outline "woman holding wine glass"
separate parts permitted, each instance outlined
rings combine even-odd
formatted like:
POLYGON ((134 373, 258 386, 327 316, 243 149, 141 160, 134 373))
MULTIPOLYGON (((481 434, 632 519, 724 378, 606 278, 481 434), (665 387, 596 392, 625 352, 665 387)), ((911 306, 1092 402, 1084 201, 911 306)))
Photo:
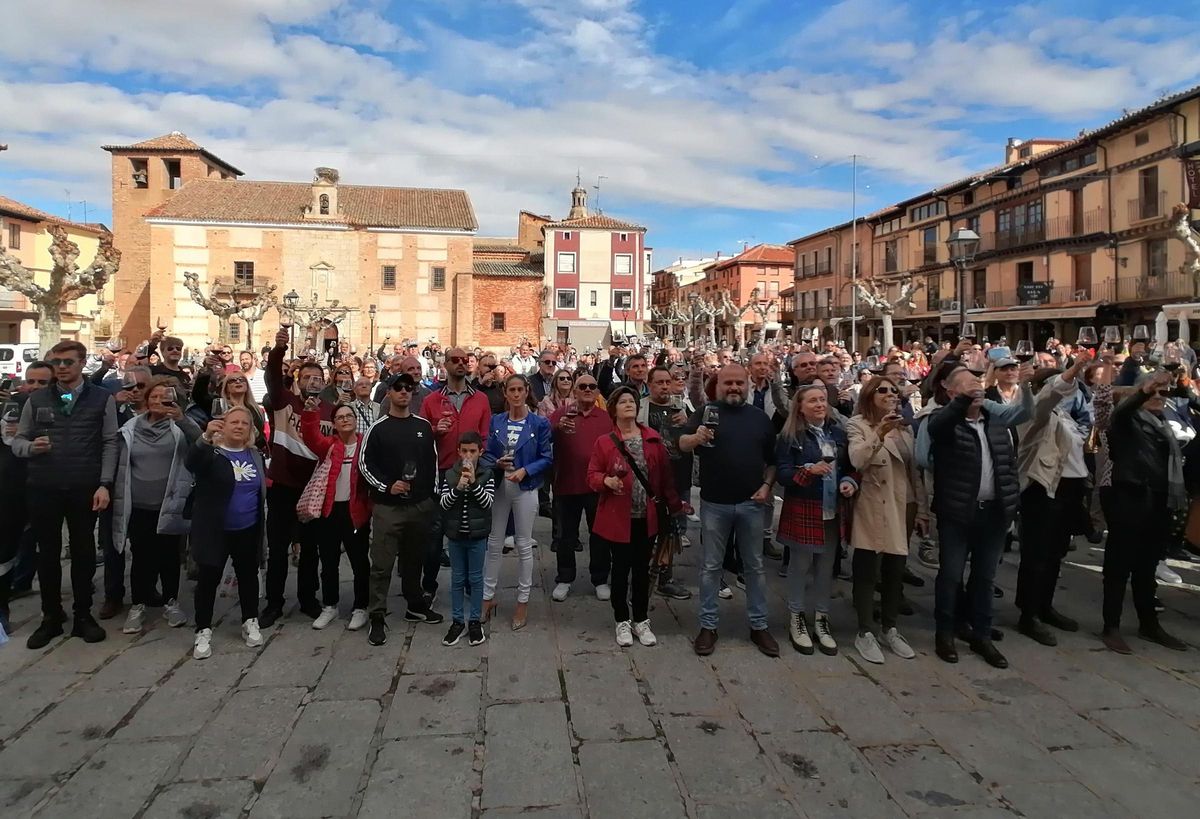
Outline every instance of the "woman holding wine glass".
POLYGON ((790 549, 791 562, 789 573, 789 636, 795 649, 804 655, 813 653, 814 643, 807 624, 807 609, 810 604, 815 610, 815 632, 819 648, 824 654, 835 655, 838 649, 828 617, 834 563, 841 543, 848 533, 848 521, 841 508, 840 498, 849 498, 857 491, 858 483, 852 475, 846 434, 831 416, 827 392, 823 383, 799 386, 786 422, 776 444, 777 482, 786 490, 776 540, 790 549), (810 575, 812 579, 812 598, 806 595, 810 575))
POLYGON ((539 402, 537 411, 539 415, 549 418, 558 408, 569 405, 572 401, 574 376, 571 370, 565 369, 559 369, 555 374, 551 385, 544 398, 539 402))
POLYGON ((484 576, 484 621, 490 620, 498 605, 495 598, 506 528, 511 512, 515 527, 514 540, 518 555, 518 585, 517 602, 512 621, 513 631, 526 626, 528 601, 532 584, 533 568, 532 530, 538 511, 538 492, 552 464, 551 428, 547 419, 532 412, 529 405, 529 386, 524 376, 512 375, 505 380, 506 411, 492 417, 486 446, 480 467, 497 469, 497 488, 492 508, 492 528, 489 537, 484 576))
POLYGON ((588 484, 599 496, 592 537, 604 538, 612 555, 611 601, 616 622, 616 642, 621 647, 632 646, 635 637, 644 647, 657 644, 648 619, 650 584, 649 569, 654 542, 659 532, 671 524, 667 516, 691 510, 680 502, 674 486, 669 455, 660 435, 652 429, 637 422, 640 398, 630 387, 619 387, 609 396, 608 413, 615 426, 614 433, 596 439, 587 468, 588 484))
MULTIPOLYGON (((223 407, 225 411, 236 406, 243 407, 249 411, 255 427, 255 446, 262 450, 266 445, 266 439, 264 433, 265 418, 260 407, 255 401, 251 392, 248 377, 242 372, 227 374, 221 382, 219 393, 220 399, 224 402, 223 407)), ((217 417, 214 411, 213 417, 217 417)))

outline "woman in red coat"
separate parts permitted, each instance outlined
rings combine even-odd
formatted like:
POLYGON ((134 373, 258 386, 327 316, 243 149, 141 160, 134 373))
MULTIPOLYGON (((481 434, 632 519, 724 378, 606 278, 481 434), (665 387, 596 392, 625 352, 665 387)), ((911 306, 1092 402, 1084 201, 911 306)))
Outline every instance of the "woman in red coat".
POLYGON ((616 641, 622 647, 632 646, 635 635, 643 646, 653 646, 657 642, 648 622, 649 568, 653 545, 660 528, 671 525, 670 520, 660 520, 656 501, 664 502, 668 511, 673 515, 688 511, 676 493, 668 454, 659 433, 636 422, 640 398, 631 388, 621 386, 608 397, 607 410, 614 421, 615 432, 596 439, 588 466, 588 484, 599 496, 592 535, 608 542, 612 558, 611 601, 616 622, 616 641), (637 476, 638 471, 647 480, 649 492, 637 476))
POLYGON ((366 624, 370 570, 369 551, 371 506, 367 487, 359 472, 357 454, 363 437, 357 433, 357 419, 354 409, 345 403, 336 407, 332 417, 334 435, 326 436, 320 432, 320 412, 318 400, 310 397, 301 416, 301 432, 304 442, 319 458, 329 460, 329 469, 321 515, 317 522, 323 608, 312 624, 314 629, 323 629, 337 618, 339 597, 339 564, 343 544, 353 572, 354 603, 348 629, 359 630, 366 624))

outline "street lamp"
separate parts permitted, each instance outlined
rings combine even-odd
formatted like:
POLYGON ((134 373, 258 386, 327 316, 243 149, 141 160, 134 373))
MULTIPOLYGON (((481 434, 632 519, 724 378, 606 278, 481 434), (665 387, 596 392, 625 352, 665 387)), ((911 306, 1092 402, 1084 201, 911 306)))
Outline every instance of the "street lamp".
POLYGON ((369 351, 374 351, 375 321, 377 310, 377 305, 373 303, 369 305, 368 310, 370 322, 370 338, 369 351))
POLYGON ((289 345, 293 352, 295 347, 294 336, 295 310, 300 297, 293 288, 288 293, 283 296, 283 300, 285 308, 288 312, 288 322, 287 327, 289 331, 289 345))
POLYGON ((627 341, 629 336, 628 332, 627 319, 629 310, 627 306, 623 306, 621 311, 623 318, 623 331, 627 341))
POLYGON ((979 249, 980 237, 976 232, 968 228, 960 228, 953 231, 946 242, 950 259, 957 272, 957 290, 959 309, 959 338, 963 338, 963 332, 966 322, 966 311, 965 288, 966 267, 972 262, 979 249))

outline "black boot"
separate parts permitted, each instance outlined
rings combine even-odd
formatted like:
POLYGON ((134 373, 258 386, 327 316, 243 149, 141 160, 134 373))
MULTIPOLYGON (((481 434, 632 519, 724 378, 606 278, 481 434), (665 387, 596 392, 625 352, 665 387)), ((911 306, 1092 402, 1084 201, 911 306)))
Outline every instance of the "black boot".
POLYGON ((935 649, 937 656, 947 663, 956 663, 959 661, 954 635, 946 632, 938 632, 935 637, 935 649))
POLYGON ((106 633, 102 627, 101 628, 89 612, 85 614, 76 614, 72 631, 72 637, 78 637, 89 643, 97 643, 106 639, 106 633))
POLYGON ((63 619, 56 617, 51 618, 44 618, 39 626, 27 639, 27 648, 35 650, 43 648, 55 638, 64 634, 63 619))
POLYGON ((989 665, 999 669, 1006 669, 1009 665, 1007 660, 998 650, 990 640, 976 640, 971 642, 971 650, 982 657, 989 665))
POLYGON ((1047 626, 1031 615, 1022 614, 1018 623, 1018 631, 1045 646, 1057 646, 1057 638, 1047 626))

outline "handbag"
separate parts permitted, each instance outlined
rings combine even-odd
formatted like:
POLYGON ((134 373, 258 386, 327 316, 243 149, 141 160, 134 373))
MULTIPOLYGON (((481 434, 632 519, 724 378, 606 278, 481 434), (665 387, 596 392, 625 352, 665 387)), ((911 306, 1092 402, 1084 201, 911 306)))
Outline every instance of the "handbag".
POLYGON ((331 470, 332 459, 327 456, 315 469, 309 481, 302 492, 297 504, 297 518, 303 523, 307 523, 322 516, 331 470))
POLYGON ((679 533, 670 516, 666 503, 655 495, 646 476, 626 448, 623 441, 614 433, 610 433, 610 437, 627 463, 635 477, 645 490, 648 498, 655 506, 657 518, 660 523, 655 545, 651 557, 650 565, 656 568, 670 566, 674 555, 682 552, 682 543, 679 533))

